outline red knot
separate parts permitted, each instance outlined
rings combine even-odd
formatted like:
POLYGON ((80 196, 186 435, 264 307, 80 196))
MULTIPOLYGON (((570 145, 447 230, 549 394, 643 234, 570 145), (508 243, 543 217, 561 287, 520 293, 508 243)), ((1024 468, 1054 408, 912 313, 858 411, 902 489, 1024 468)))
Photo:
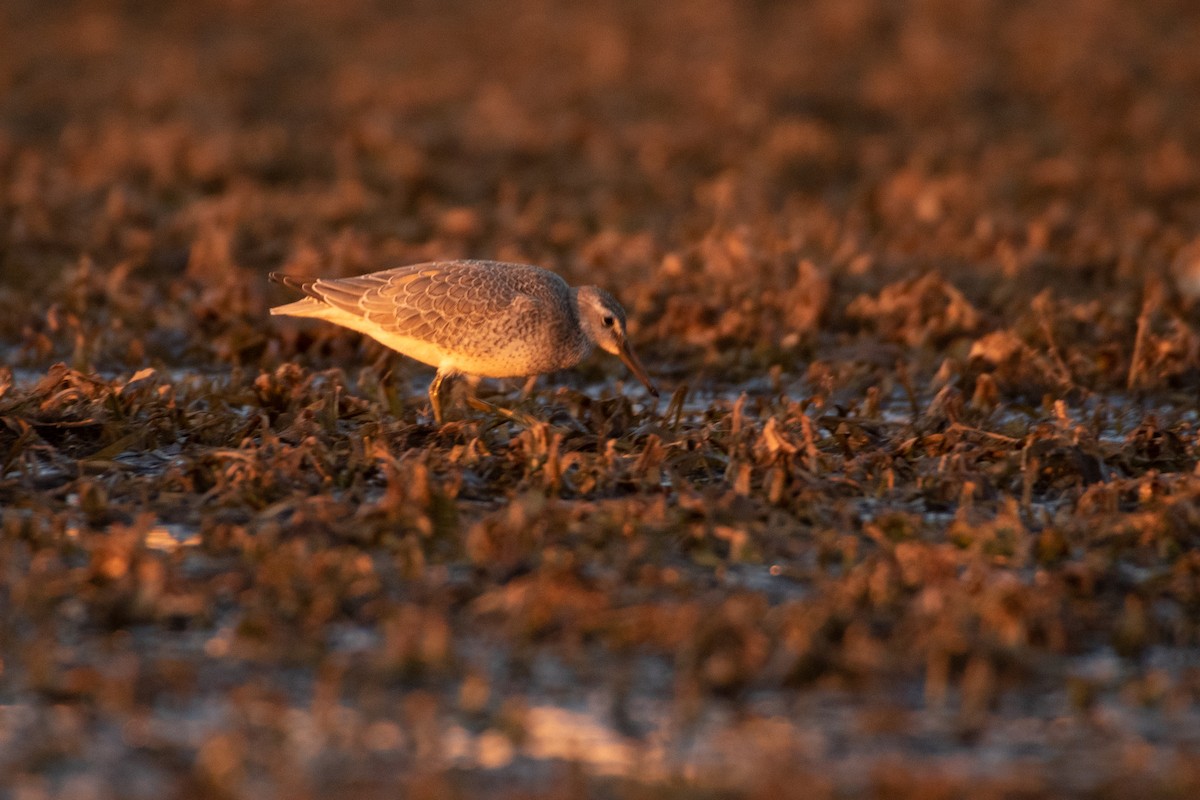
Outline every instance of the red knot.
POLYGON ((270 279, 307 294, 304 299, 271 309, 271 314, 314 318, 336 323, 371 337, 399 353, 438 369, 429 391, 435 422, 443 420, 442 390, 444 381, 458 375, 499 378, 533 376, 575 366, 596 346, 619 357, 655 398, 659 393, 628 342, 624 309, 611 294, 595 286, 570 287, 559 275, 537 266, 488 261, 454 260, 405 266, 354 277, 306 279, 271 272, 270 279))

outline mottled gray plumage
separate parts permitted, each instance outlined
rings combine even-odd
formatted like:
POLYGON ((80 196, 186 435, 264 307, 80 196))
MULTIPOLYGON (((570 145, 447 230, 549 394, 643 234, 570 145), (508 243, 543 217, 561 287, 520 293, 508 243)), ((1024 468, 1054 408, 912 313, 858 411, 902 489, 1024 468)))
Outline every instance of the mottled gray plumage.
POLYGON ((462 260, 418 264, 342 279, 301 279, 272 272, 271 279, 306 293, 306 299, 272 309, 270 313, 323 319, 357 330, 406 355, 439 368, 430 392, 435 418, 442 419, 439 392, 443 379, 458 374, 498 378, 536 375, 577 365, 596 344, 621 358, 654 395, 658 393, 626 341, 626 315, 618 302, 607 291, 591 286, 572 288, 555 273, 535 266, 499 262, 462 260))

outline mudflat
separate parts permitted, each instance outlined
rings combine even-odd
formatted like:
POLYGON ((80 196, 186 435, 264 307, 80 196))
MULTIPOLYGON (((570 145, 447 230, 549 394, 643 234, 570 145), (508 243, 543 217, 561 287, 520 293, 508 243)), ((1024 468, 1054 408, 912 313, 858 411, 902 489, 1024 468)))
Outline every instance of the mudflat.
POLYGON ((1165 0, 695 2, 334 2, 56 3, 10 0, 0 7, 0 795, 17 798, 874 797, 1192 797, 1200 795, 1200 103, 1200 6, 1165 0), (489 381, 435 425, 425 392, 434 371, 337 326, 268 316, 291 297, 266 274, 346 277, 396 266, 464 257, 535 264, 620 298, 632 343, 663 397, 652 398, 616 359, 597 356, 532 386, 489 381))

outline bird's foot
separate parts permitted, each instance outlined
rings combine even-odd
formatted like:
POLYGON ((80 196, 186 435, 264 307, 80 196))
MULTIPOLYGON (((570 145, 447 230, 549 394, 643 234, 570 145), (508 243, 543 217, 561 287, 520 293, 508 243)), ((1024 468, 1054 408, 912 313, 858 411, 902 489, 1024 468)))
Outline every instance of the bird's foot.
POLYGON ((498 406, 474 396, 466 398, 468 405, 475 410, 499 416, 526 427, 533 427, 540 423, 538 419, 522 411, 509 409, 498 406))

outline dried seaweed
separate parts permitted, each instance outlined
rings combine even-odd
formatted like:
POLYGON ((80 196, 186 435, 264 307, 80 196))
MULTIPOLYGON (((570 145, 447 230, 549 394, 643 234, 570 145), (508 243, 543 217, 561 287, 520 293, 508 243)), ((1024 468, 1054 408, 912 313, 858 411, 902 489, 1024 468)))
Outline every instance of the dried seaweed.
POLYGON ((17 2, 1 11, 0 120, 0 775, 14 797, 269 797, 1192 796, 1200 791, 1200 448, 1195 141, 1200 113, 1189 97, 1196 12, 1179 4, 829 3, 461 4, 387 8, 351 3, 62 6, 17 2), (346 330, 269 319, 268 270, 345 276, 404 262, 466 256, 535 262, 619 295, 640 353, 671 398, 657 403, 603 358, 521 390, 487 381, 474 391, 507 414, 465 404, 447 425, 431 424, 425 370, 346 330))

